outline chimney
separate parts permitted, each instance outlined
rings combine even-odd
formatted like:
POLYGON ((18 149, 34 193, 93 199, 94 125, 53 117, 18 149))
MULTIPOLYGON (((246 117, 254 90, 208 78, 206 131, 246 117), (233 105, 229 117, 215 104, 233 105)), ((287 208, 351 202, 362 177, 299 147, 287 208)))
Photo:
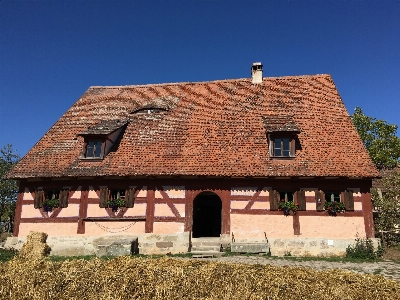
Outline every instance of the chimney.
POLYGON ((252 64, 251 73, 252 71, 252 83, 254 84, 263 82, 262 81, 262 66, 261 62, 256 62, 252 64))

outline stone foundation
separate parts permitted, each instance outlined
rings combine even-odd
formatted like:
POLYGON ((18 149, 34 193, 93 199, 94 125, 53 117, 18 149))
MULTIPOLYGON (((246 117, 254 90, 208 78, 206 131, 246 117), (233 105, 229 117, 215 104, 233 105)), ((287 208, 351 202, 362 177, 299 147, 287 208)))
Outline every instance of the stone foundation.
MULTIPOLYGON (((320 257, 327 256, 325 257, 334 256, 345 256, 347 246, 355 244, 355 239, 350 238, 346 239, 313 238, 269 238, 268 242, 272 256, 284 256, 290 254, 292 256, 315 256, 320 257)), ((261 245, 265 243, 266 239, 236 239, 231 248, 236 244, 244 244, 253 245, 258 243, 261 245)), ((377 248, 380 242, 379 238, 372 238, 375 249, 377 248)))
MULTIPOLYGON (((48 237, 47 244, 51 247, 51 251, 50 255, 67 256, 90 255, 103 255, 100 253, 107 253, 106 248, 111 246, 110 251, 113 249, 120 254, 129 254, 133 252, 130 247, 133 240, 138 238, 138 250, 139 254, 170 254, 187 253, 189 248, 189 232, 184 233, 170 234, 143 234, 132 236, 122 235, 124 236, 110 235, 92 237, 48 237), (124 246, 117 246, 119 240, 124 242, 119 244, 124 246)), ((346 248, 355 243, 355 239, 304 238, 270 238, 267 245, 266 239, 235 239, 235 243, 231 244, 231 249, 236 249, 235 252, 247 252, 247 248, 251 250, 268 249, 264 246, 268 245, 272 256, 283 256, 289 253, 293 256, 344 256, 346 253, 346 248)), ((13 248, 19 251, 26 238, 9 237, 5 244, 5 248, 13 248)), ((227 237, 221 237, 221 243, 225 247, 228 241, 227 237)), ((371 239, 376 247, 380 244, 378 238, 371 239)))
MULTIPOLYGON (((49 236, 46 243, 51 247, 51 251, 50 255, 65 256, 98 255, 112 255, 111 252, 120 253, 120 255, 126 254, 127 255, 132 253, 131 248, 132 241, 138 239, 138 253, 147 255, 152 254, 165 254, 169 253, 173 254, 184 253, 188 253, 189 243, 189 233, 165 234, 142 234, 133 236, 127 235, 106 235, 102 236, 58 237, 53 237, 49 236), (118 243, 123 246, 117 246, 118 243)), ((25 237, 9 237, 6 241, 4 247, 20 250, 26 239, 25 237)))

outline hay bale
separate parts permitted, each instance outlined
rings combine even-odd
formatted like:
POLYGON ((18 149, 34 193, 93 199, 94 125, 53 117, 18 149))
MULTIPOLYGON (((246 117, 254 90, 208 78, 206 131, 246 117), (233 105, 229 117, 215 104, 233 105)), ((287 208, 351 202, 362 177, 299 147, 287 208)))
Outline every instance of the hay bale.
POLYGON ((363 275, 341 270, 330 270, 319 272, 309 268, 282 266, 252 265, 191 260, 181 260, 164 257, 159 259, 123 256, 110 260, 96 258, 86 261, 82 259, 57 262, 49 260, 37 259, 24 260, 16 259, 0 264, 0 299, 25 299, 40 300, 55 299, 60 300, 83 299, 91 300, 106 299, 130 299, 153 300, 177 299, 228 300, 263 300, 270 299, 279 300, 298 299, 331 300, 343 299, 384 300, 399 299, 400 291, 400 282, 386 279, 379 275, 363 275))
POLYGON ((28 236, 26 241, 23 245, 20 251, 18 256, 19 258, 28 259, 32 259, 43 258, 49 255, 51 248, 46 244, 47 234, 42 232, 33 232, 31 231, 28 236))

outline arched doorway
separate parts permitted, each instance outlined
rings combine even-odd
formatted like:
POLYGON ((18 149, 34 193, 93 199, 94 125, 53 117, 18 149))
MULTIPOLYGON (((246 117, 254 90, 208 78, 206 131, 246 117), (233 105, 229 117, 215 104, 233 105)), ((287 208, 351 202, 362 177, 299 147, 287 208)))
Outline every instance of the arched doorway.
POLYGON ((218 195, 212 192, 202 192, 194 199, 193 208, 193 225, 192 232, 193 238, 204 237, 220 237, 221 231, 221 216, 222 204, 221 200, 218 195))

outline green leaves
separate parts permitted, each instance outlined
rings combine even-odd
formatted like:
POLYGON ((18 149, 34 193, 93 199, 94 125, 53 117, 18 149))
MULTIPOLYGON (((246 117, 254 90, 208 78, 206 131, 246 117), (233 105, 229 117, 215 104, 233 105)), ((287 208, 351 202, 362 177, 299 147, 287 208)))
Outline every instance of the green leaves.
POLYGON ((383 120, 379 120, 365 115, 360 107, 356 107, 354 113, 351 117, 353 122, 372 160, 378 169, 387 168, 392 168, 398 165, 400 157, 400 138, 396 136, 398 126, 394 124, 390 124, 383 120))
POLYGON ((400 221, 400 169, 394 169, 387 172, 380 181, 381 184, 381 188, 375 189, 372 190, 372 198, 373 204, 377 211, 377 215, 374 219, 375 227, 377 231, 389 231, 396 230, 399 225, 400 221))
MULTIPOLYGON (((17 198, 18 187, 16 181, 9 179, 4 179, 3 176, 16 164, 19 159, 19 155, 14 152, 11 145, 9 144, 0 149, 0 225, 2 221, 9 219, 10 224, 13 221, 15 205, 17 198)), ((0 227, 0 232, 2 229, 0 227)))

